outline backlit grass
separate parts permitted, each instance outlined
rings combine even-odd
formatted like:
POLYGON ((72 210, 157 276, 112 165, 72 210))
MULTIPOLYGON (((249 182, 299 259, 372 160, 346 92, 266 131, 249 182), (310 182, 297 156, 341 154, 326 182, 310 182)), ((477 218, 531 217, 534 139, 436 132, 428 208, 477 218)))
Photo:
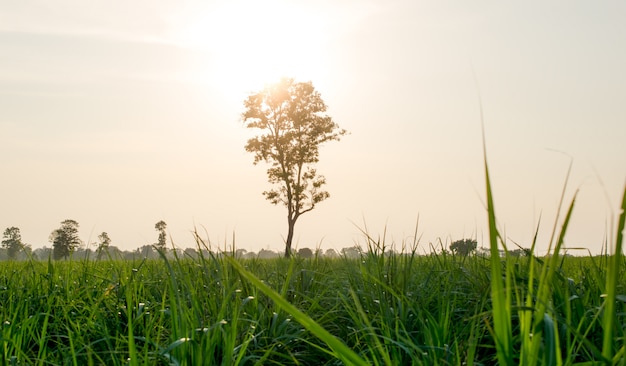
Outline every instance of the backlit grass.
MULTIPOLYGON (((201 253, 195 258, 162 256, 160 260, 120 261, 50 261, 4 262, 0 267, 0 363, 5 365, 405 365, 625 365, 626 268, 622 251, 626 204, 626 188, 611 251, 601 256, 574 257, 561 255, 564 239, 575 202, 572 197, 563 220, 557 218, 548 257, 499 255, 508 246, 499 233, 487 165, 485 163, 490 255, 464 257, 446 254, 417 255, 416 244, 400 243, 406 253, 389 252, 389 244, 365 236, 364 251, 358 259, 341 258, 241 259, 228 254, 201 253)), ((198 247, 207 247, 198 237, 198 247)), ((532 253, 537 241, 530 243, 532 253)))
POLYGON ((1 364, 70 365, 150 365, 313 364, 436 365, 547 364, 624 363, 624 257, 610 256, 592 257, 506 258, 460 257, 438 254, 424 256, 389 254, 374 246, 361 259, 246 260, 217 256, 129 262, 119 261, 9 262, 0 267, 1 364), (498 332, 496 306, 505 306, 505 335, 498 332), (494 302, 494 281, 501 281, 502 302, 494 302), (500 272, 494 272, 493 263, 498 261, 500 272), (552 276, 541 275, 544 270, 552 271, 552 276), (613 300, 613 311, 607 304, 613 300))

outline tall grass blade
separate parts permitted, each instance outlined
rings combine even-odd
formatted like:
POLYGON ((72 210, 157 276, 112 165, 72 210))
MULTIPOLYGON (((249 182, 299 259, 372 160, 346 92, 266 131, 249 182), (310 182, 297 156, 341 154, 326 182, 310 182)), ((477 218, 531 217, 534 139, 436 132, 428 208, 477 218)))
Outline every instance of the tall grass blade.
POLYGON ((133 295, 129 289, 130 286, 127 286, 126 295, 126 309, 128 322, 127 326, 128 330, 127 332, 128 340, 129 366, 139 366, 138 351, 135 342, 135 337, 133 321, 133 295))
POLYGON ((348 365, 353 365, 368 366, 369 364, 357 354, 348 347, 340 340, 326 330, 307 315, 294 306, 251 273, 244 269, 242 265, 233 258, 227 256, 226 259, 240 274, 243 277, 249 281, 267 296, 273 300, 277 305, 288 313, 305 328, 327 344, 334 352, 335 356, 348 365))
POLYGON ((357 311, 361 317, 362 320, 368 329, 369 332, 371 332, 371 338, 374 344, 372 348, 379 350, 384 361, 386 366, 391 366, 392 362, 389 356, 386 352, 386 346, 385 348, 376 334, 373 330, 374 329, 368 317, 359 300, 357 295, 353 289, 350 289, 350 294, 355 305, 357 311))
POLYGON ((609 359, 613 358, 614 324, 616 321, 615 314, 617 295, 616 293, 622 255, 623 237, 626 219, 626 185, 624 191, 621 206, 621 210, 619 218, 615 244, 614 254, 609 263, 607 278, 605 305, 603 320, 603 325, 604 329, 602 354, 605 358, 609 359))
POLYGON ((560 352, 557 346, 557 338, 554 321, 552 319, 548 314, 544 314, 543 320, 544 324, 545 355, 544 359, 547 366, 552 366, 556 365, 556 355, 560 352))
MULTIPOLYGON (((494 337, 496 344, 497 357, 499 365, 513 365, 511 318, 511 310, 510 297, 506 296, 502 278, 502 269, 498 247, 498 239, 499 235, 496 225, 495 210, 488 166, 486 148, 484 140, 484 128, 483 130, 483 142, 487 203, 489 233, 491 262, 491 294, 493 311, 494 331, 494 337)), ((481 118, 482 116, 482 107, 481 109, 481 118)), ((510 288, 505 291, 511 291, 510 288)))

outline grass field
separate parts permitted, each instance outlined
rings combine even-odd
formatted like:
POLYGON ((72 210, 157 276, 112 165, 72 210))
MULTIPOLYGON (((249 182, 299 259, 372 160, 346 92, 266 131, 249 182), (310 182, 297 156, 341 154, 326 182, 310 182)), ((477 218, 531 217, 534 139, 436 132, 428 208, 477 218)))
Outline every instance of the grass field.
POLYGON ((494 282, 493 261, 482 256, 457 257, 440 253, 426 256, 387 254, 382 248, 372 244, 362 259, 311 259, 239 260, 226 256, 135 261, 6 262, 0 268, 1 362, 5 365, 205 365, 257 364, 324 365, 347 364, 392 365, 593 364, 624 364, 624 264, 621 258, 613 310, 607 314, 607 287, 614 256, 530 258, 499 258, 500 269, 494 282), (496 305, 503 307, 509 329, 501 333, 496 305), (503 304, 494 300, 493 283, 497 281, 503 286, 503 304), (542 278, 546 267, 550 275, 542 278))
MULTIPOLYGON (((499 250, 508 244, 499 236, 488 173, 486 169, 490 256, 453 256, 445 253, 417 256, 415 247, 402 254, 388 253, 384 243, 368 240, 361 258, 270 259, 239 259, 227 254, 208 254, 193 258, 163 256, 160 260, 124 261, 45 261, 7 262, 0 264, 0 361, 5 365, 405 365, 625 365, 626 267, 622 250, 626 203, 625 191, 614 239, 606 243, 611 252, 595 257, 561 256, 563 240, 576 199, 572 200, 562 221, 557 218, 549 257, 500 256, 499 250)), ((198 238, 200 249, 206 245, 198 238)))

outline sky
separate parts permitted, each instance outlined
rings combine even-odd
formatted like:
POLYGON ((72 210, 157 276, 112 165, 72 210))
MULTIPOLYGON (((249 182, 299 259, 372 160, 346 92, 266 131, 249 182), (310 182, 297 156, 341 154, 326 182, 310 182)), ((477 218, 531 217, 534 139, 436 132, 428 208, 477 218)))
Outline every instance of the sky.
MULTIPOLYGON (((483 134, 494 194, 497 223, 508 243, 530 247, 534 233, 538 229, 537 253, 545 253, 555 225, 561 226, 565 210, 576 194, 573 216, 565 238, 565 247, 587 248, 591 253, 601 253, 604 244, 614 242, 615 224, 626 182, 626 4, 623 1, 132 1, 78 0, 2 2, 0 5, 0 230, 12 226, 20 227, 23 241, 35 248, 50 246, 49 235, 65 218, 79 222, 81 239, 89 246, 106 231, 115 246, 127 250, 157 242, 158 234, 153 225, 163 219, 168 224, 168 233, 176 247, 195 247, 194 231, 213 247, 283 250, 286 235, 286 208, 272 205, 261 194, 270 187, 265 173, 267 166, 253 164, 253 155, 244 151, 245 142, 255 134, 242 126, 243 99, 284 76, 312 82, 328 106, 328 113, 340 127, 351 133, 338 142, 323 144, 317 170, 326 177, 330 197, 297 221, 294 247, 336 249, 367 244, 366 235, 398 249, 412 245, 417 232, 417 252, 429 252, 465 237, 487 247, 483 134), (558 215, 562 192, 565 203, 558 215)), ((586 249, 572 249, 571 254, 587 254, 586 249)))

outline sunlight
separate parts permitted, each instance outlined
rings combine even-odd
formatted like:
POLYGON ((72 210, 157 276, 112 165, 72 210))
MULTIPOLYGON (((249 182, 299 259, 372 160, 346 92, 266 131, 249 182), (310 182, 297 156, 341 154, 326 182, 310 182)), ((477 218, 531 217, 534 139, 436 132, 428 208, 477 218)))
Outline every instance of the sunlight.
POLYGON ((302 81, 320 81, 324 78, 325 70, 326 42, 329 37, 329 25, 318 9, 308 8, 300 4, 277 0, 262 2, 241 1, 223 2, 218 6, 202 11, 195 15, 195 20, 185 26, 176 37, 179 44, 205 53, 207 58, 206 68, 193 73, 194 81, 226 95, 230 99, 239 103, 250 93, 278 80, 283 76, 295 78, 302 81))

